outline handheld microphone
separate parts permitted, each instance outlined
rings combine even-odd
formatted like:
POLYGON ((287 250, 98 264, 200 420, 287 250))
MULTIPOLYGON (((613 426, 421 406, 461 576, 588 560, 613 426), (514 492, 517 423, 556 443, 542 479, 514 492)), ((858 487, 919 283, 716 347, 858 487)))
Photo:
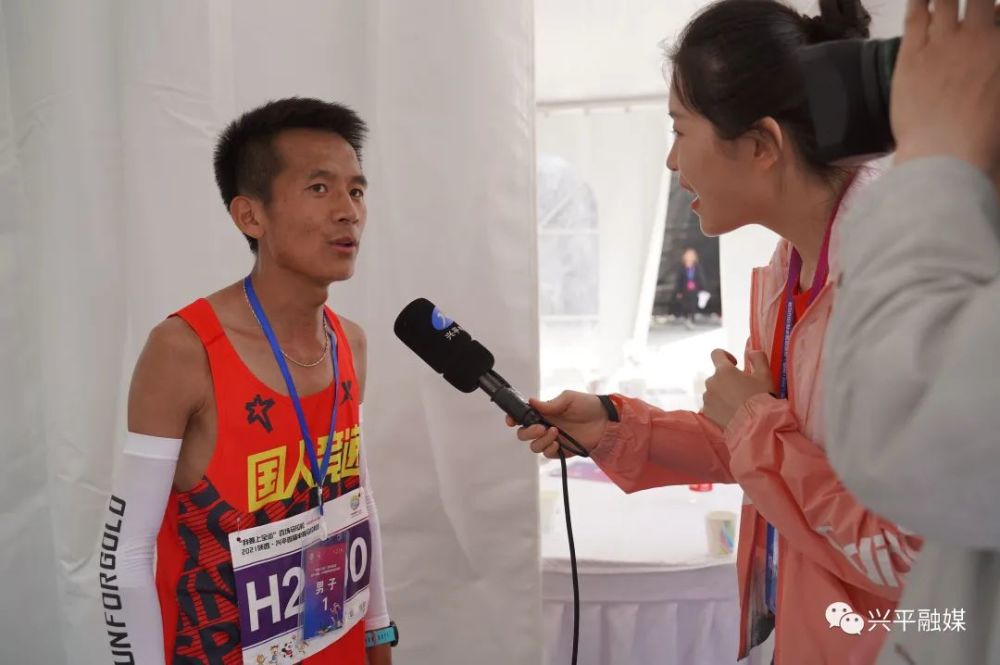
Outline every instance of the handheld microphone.
MULTIPOLYGON (((462 392, 471 393, 478 389, 485 391, 492 401, 521 426, 540 425, 551 426, 507 380, 493 370, 495 360, 493 354, 427 299, 418 298, 405 307, 395 320, 394 331, 399 339, 454 387, 462 392)), ((579 456, 588 457, 587 451, 567 434, 561 432, 561 445, 579 456)))
MULTIPOLYGON (((494 357, 483 345, 426 299, 418 298, 405 307, 395 320, 394 331, 398 338, 458 390, 468 393, 481 389, 516 422, 523 426, 538 424, 552 426, 501 376, 493 370, 494 357)), ((580 617, 579 584, 576 554, 571 517, 566 459, 565 454, 559 450, 562 478, 563 500, 570 556, 574 604, 571 665, 577 665, 580 617)), ((560 446, 582 457, 587 457, 588 453, 577 441, 561 431, 558 439, 560 446)))

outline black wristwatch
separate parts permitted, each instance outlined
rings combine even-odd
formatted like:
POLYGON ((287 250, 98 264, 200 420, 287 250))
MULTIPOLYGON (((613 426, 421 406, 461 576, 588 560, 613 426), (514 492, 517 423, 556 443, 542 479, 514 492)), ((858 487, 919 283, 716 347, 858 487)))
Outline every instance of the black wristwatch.
POLYGON ((609 395, 598 395, 599 400, 606 411, 610 422, 620 422, 620 415, 613 401, 609 395))
POLYGON ((367 631, 365 635, 366 644, 366 648, 372 648, 384 644, 388 644, 392 647, 398 646, 399 634, 395 621, 391 621, 389 626, 381 629, 367 631))

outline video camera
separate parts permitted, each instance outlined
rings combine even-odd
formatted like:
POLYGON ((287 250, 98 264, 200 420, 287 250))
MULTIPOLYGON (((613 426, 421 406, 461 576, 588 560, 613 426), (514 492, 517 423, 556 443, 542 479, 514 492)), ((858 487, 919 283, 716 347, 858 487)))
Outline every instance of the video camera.
POLYGON ((821 159, 834 163, 848 163, 865 161, 892 151, 896 147, 890 124, 890 93, 893 73, 901 41, 899 37, 890 39, 855 39, 826 42, 804 48, 801 57, 807 96, 821 159))

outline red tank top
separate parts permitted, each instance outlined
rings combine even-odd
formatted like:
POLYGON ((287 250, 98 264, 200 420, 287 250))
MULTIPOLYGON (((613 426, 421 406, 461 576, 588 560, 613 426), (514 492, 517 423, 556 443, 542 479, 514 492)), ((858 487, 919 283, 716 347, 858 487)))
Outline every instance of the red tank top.
MULTIPOLYGON (((167 663, 239 665, 242 661, 239 615, 236 603, 234 571, 228 541, 231 532, 285 519, 315 506, 315 489, 300 429, 290 398, 272 390, 249 371, 235 351, 208 301, 201 299, 176 313, 197 333, 208 354, 213 382, 218 425, 215 449, 202 480, 188 492, 172 490, 157 541, 156 585, 161 607, 167 663)), ((323 483, 324 502, 360 486, 360 443, 358 384, 349 343, 337 316, 327 310, 337 336, 341 385, 335 437, 328 474, 323 483)), ((312 665, 363 665, 365 656, 363 620, 336 643, 302 662, 312 665)), ((325 447, 330 424, 333 395, 332 387, 301 399, 310 432, 319 446, 325 447)))

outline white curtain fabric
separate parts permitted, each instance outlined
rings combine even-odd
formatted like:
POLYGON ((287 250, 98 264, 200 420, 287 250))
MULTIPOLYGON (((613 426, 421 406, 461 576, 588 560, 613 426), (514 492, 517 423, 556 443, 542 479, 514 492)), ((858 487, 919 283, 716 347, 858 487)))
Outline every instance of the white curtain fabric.
POLYGON ((95 550, 115 457, 123 442, 125 397, 129 374, 149 327, 188 302, 244 276, 252 261, 244 242, 225 214, 212 179, 213 139, 228 120, 266 100, 291 95, 316 96, 353 105, 373 129, 364 164, 371 182, 368 231, 357 276, 332 290, 331 305, 366 326, 370 343, 365 439, 382 521, 389 605, 404 637, 396 655, 399 663, 541 663, 542 652, 536 461, 515 443, 486 398, 455 392, 396 341, 390 329, 396 313, 416 296, 430 297, 493 350, 501 372, 525 392, 537 392, 537 294, 533 179, 532 2, 455 2, 203 0, 0 0, 0 410, 3 474, 0 484, 0 580, 0 662, 33 665, 92 664, 110 661, 97 595, 95 550))
MULTIPOLYGON (((739 605, 735 565, 731 564, 686 570, 650 569, 644 572, 626 572, 589 566, 580 574, 580 586, 586 589, 581 611, 579 665, 717 665, 737 662, 739 643, 739 605)), ((546 626, 548 663, 555 665, 571 662, 573 612, 571 579, 567 570, 545 570, 543 617, 546 626)))

